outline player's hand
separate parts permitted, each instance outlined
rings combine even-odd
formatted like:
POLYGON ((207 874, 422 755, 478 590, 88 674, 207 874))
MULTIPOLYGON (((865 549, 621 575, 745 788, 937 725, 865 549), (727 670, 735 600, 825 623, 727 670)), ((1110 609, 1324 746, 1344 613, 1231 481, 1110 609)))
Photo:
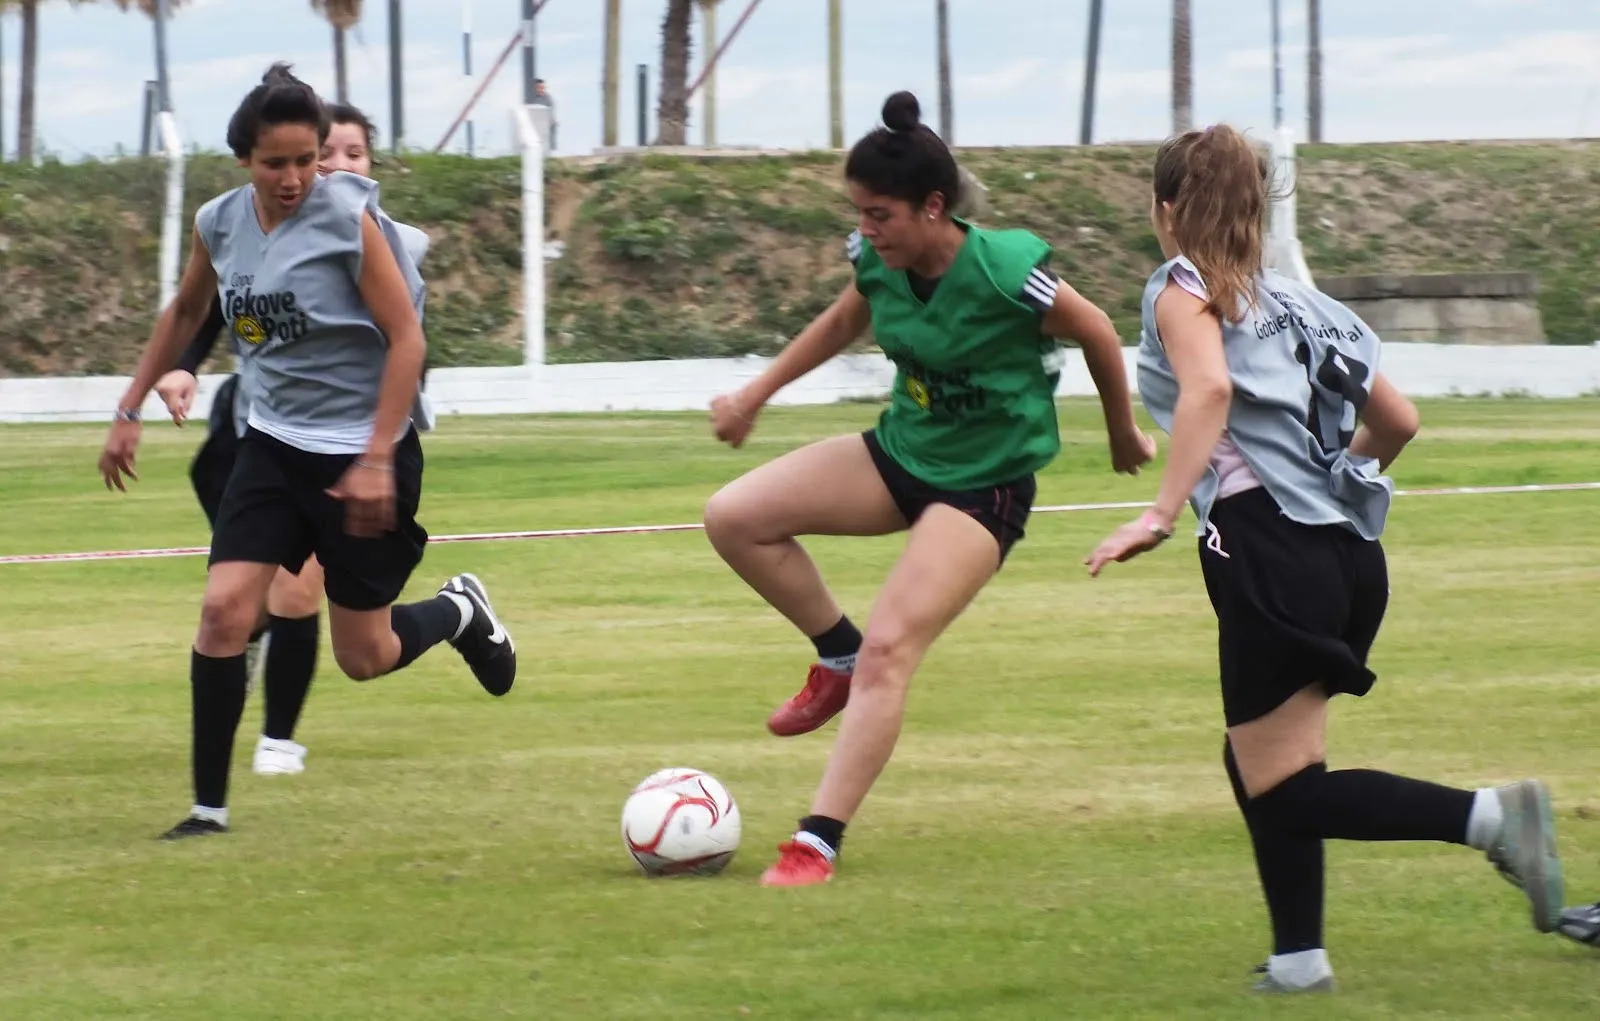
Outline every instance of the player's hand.
POLYGON ((1156 548, 1170 536, 1152 529, 1148 512, 1136 519, 1123 525, 1102 541, 1083 562, 1088 566, 1091 577, 1096 577, 1105 566, 1112 562, 1124 562, 1142 553, 1156 548))
POLYGON ((113 488, 126 492, 123 475, 137 482, 138 477, 135 468, 136 452, 142 432, 141 424, 137 422, 116 421, 112 426, 99 459, 99 469, 108 490, 113 488))
POLYGON ((1138 475, 1141 467, 1151 462, 1156 457, 1158 448, 1155 439, 1135 425, 1113 431, 1110 435, 1112 464, 1115 472, 1138 475))
POLYGON ((747 396, 743 389, 734 393, 718 396, 711 402, 710 417, 713 432, 717 439, 735 448, 742 446, 751 430, 762 405, 747 396))
POLYGON ((164 403, 175 425, 182 427, 196 398, 197 380, 194 374, 184 369, 175 369, 162 376, 155 386, 155 392, 164 403))
POLYGON ((355 459, 336 483, 325 492, 345 504, 346 532, 360 538, 377 538, 394 527, 395 515, 395 495, 393 462, 380 462, 363 456, 355 459))

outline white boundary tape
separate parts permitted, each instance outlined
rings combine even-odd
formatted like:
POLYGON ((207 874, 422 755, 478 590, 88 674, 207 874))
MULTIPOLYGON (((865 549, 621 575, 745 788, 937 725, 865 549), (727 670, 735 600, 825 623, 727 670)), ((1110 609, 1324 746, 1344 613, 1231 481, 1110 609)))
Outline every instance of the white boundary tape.
MULTIPOLYGON (((442 543, 501 541, 694 531, 703 529, 700 523, 685 523, 459 534, 430 536, 429 544, 442 543)), ((171 558, 206 555, 208 548, 199 546, 112 551, 95 551, 0 555, 0 566, 20 564, 171 558)), ((1483 495, 1591 490, 1600 490, 1600 482, 1566 483, 1476 487, 1459 487, 1395 491, 1397 496, 1483 495)), ((1150 504, 1146 501, 1136 501, 1053 505, 1035 507, 1033 513, 1074 513, 1145 508, 1150 504)))

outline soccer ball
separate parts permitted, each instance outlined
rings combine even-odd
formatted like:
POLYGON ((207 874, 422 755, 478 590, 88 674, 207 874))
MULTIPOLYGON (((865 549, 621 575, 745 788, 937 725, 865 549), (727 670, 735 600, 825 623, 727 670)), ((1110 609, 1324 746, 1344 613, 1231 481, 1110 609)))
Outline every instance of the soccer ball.
POLYGON ((714 777, 702 771, 686 767, 665 769, 651 774, 634 788, 623 807, 621 829, 624 845, 642 871, 648 876, 709 875, 718 873, 732 860, 741 840, 741 816, 731 793, 714 777))

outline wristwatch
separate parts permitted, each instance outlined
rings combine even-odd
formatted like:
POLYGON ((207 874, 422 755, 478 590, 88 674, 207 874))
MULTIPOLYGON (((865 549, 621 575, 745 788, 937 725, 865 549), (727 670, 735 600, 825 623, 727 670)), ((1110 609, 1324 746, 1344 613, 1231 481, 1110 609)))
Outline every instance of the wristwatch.
POLYGON ((142 411, 138 408, 124 408, 118 407, 114 413, 114 422, 142 423, 142 411))

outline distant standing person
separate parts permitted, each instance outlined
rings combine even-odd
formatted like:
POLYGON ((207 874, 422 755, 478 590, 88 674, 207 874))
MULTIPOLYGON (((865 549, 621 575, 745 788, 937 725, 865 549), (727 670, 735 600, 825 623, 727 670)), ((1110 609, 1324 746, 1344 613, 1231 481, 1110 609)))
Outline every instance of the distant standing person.
POLYGON ((557 147, 557 123, 553 99, 549 93, 545 80, 541 78, 535 81, 535 92, 531 105, 542 106, 550 110, 549 151, 554 152, 557 147))

